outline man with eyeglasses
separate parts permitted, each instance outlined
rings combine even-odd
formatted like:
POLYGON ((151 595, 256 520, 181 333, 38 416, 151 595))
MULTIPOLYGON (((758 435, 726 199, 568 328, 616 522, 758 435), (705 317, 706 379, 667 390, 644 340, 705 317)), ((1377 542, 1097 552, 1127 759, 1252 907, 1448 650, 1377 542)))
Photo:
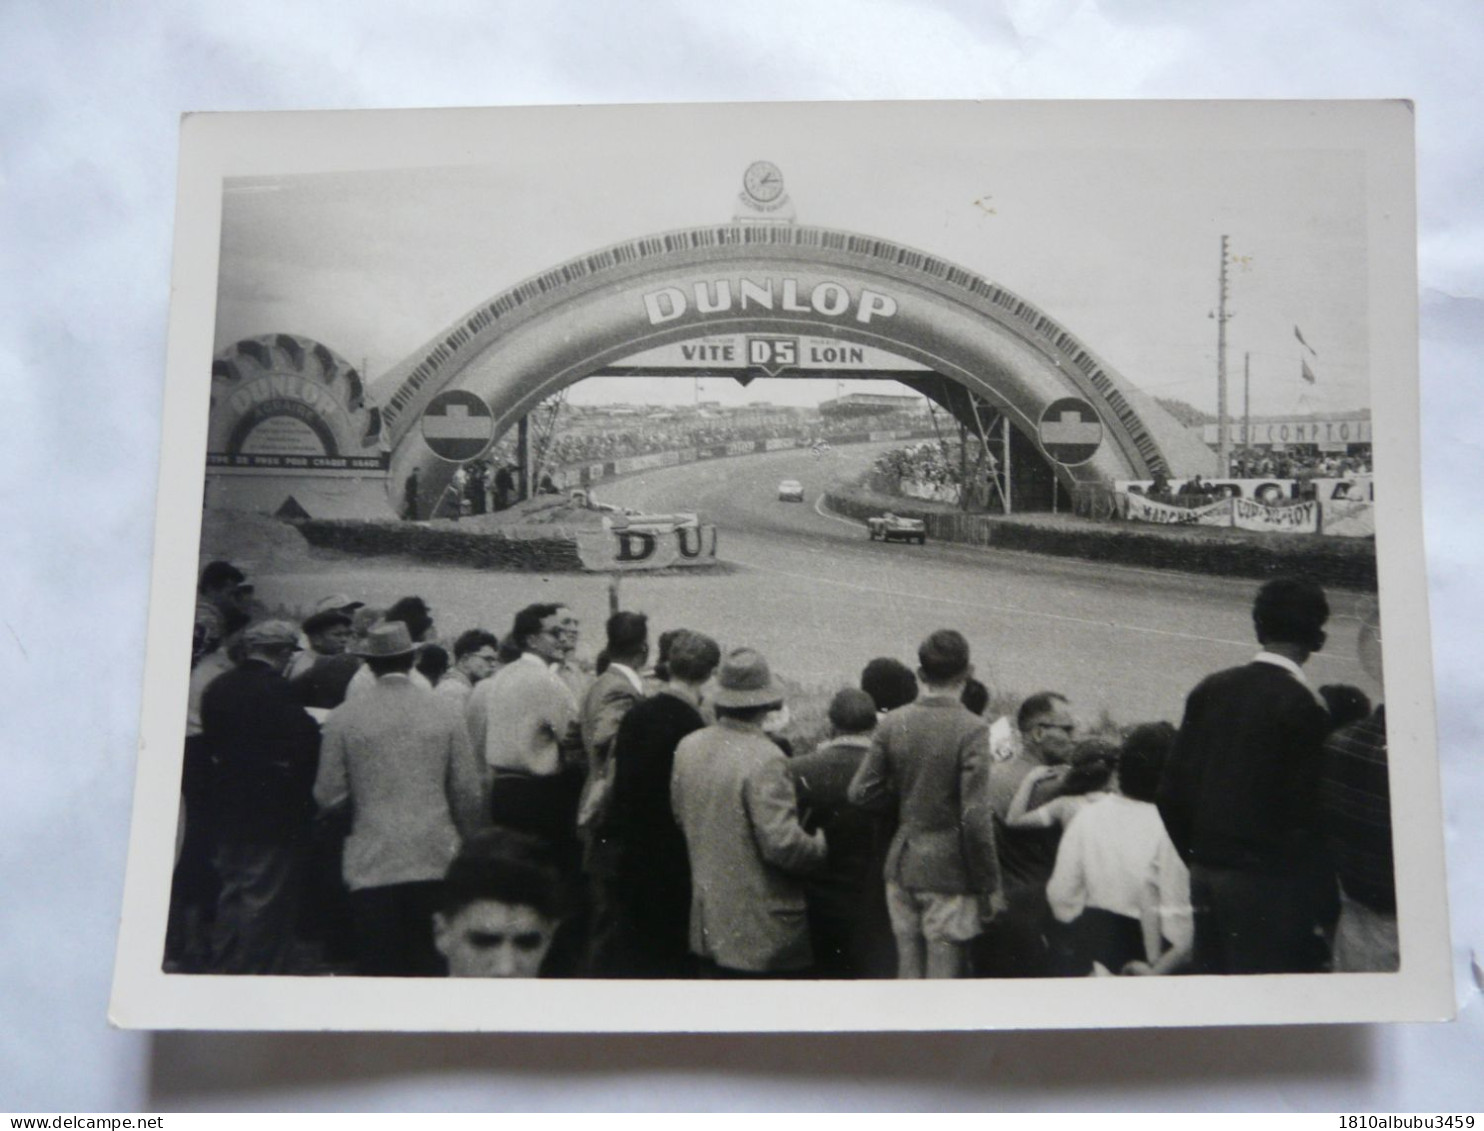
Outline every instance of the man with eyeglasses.
POLYGON ((1006 823, 1011 803, 1028 774, 1041 773, 1027 804, 1031 809, 1056 796, 1068 769, 1076 728, 1067 697, 1055 691, 1041 691, 1023 700, 1015 718, 1021 739, 1016 755, 991 767, 990 802, 994 816, 995 834, 1008 910, 989 925, 973 946, 974 965, 977 975, 995 977, 1042 977, 1051 974, 1046 929, 1051 917, 1044 891, 1054 869, 1061 828, 1011 829, 1006 823))
POLYGON ((455 640, 453 648, 454 664, 434 688, 436 694, 455 703, 463 710, 476 684, 492 677, 500 666, 498 650, 499 646, 496 636, 486 630, 476 628, 464 632, 455 640))
POLYGON ((583 755, 578 727, 578 701, 557 670, 571 651, 572 625, 563 625, 565 606, 543 603, 526 606, 517 613, 506 643, 519 650, 519 657, 473 688, 464 713, 476 753, 484 759, 489 783, 491 818, 495 824, 541 836, 560 848, 575 845, 577 804, 582 778, 583 755))

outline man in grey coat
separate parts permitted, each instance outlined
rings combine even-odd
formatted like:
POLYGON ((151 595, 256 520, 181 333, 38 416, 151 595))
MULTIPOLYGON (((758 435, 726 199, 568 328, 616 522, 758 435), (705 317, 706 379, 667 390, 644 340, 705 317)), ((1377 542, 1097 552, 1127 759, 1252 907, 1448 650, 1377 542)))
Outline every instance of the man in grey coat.
POLYGON ((677 747, 671 783, 671 804, 686 841, 692 876, 690 945, 704 975, 717 978, 800 976, 813 964, 802 875, 825 867, 826 847, 823 833, 808 834, 800 824, 794 787, 781 750, 762 731, 761 720, 781 705, 784 697, 763 656, 749 647, 733 650, 719 667, 718 688, 711 701, 717 712, 718 723, 687 736, 677 747))

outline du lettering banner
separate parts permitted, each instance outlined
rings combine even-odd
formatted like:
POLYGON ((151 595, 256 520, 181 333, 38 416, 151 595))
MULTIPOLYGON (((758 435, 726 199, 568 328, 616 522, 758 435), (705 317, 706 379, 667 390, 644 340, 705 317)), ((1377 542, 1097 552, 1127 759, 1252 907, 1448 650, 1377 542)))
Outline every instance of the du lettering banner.
POLYGON ((1271 531, 1301 533, 1317 533, 1319 528, 1319 504, 1313 500, 1284 506, 1269 506, 1246 499, 1233 499, 1233 525, 1241 529, 1257 531, 1271 531))
POLYGON ((1132 520, 1168 525, 1231 526, 1232 503, 1239 500, 1224 499, 1196 508, 1179 507, 1149 499, 1141 495, 1130 493, 1125 495, 1127 502, 1127 517, 1132 520))
POLYGON ((604 529, 579 532, 576 538, 579 559, 586 569, 599 572, 662 569, 716 564, 717 533, 716 526, 691 522, 671 522, 649 523, 640 521, 619 525, 605 525, 604 529))

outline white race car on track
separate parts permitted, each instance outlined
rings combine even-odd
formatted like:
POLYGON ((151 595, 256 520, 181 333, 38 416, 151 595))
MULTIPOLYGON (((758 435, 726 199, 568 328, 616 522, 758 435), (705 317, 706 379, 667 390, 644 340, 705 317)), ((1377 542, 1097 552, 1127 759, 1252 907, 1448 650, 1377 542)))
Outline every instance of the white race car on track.
POLYGON ((886 511, 882 516, 868 518, 867 523, 869 537, 873 540, 880 539, 884 541, 898 540, 905 541, 915 541, 920 545, 925 544, 926 536, 925 523, 921 520, 902 517, 886 511))
POLYGON ((785 480, 779 483, 778 492, 778 501, 804 502, 804 487, 798 480, 785 480))

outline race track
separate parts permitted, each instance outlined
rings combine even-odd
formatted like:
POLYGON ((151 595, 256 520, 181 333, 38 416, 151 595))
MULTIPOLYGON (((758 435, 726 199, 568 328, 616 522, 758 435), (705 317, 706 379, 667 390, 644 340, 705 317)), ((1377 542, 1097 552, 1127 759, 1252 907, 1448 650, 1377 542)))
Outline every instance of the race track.
MULTIPOLYGON (((1255 650, 1249 608, 1255 583, 928 542, 926 546, 869 541, 863 524, 824 512, 820 497, 831 482, 863 470, 883 445, 837 449, 823 456, 794 451, 664 469, 598 490, 603 499, 652 511, 695 510, 720 528, 720 555, 737 568, 715 582, 707 619, 730 641, 746 639, 769 651, 793 677, 809 683, 849 677, 874 655, 894 655, 911 662, 917 640, 936 627, 958 627, 971 641, 978 671, 992 686, 1025 694, 1044 687, 1065 691, 1089 721, 1105 710, 1121 723, 1154 718, 1177 719, 1184 696, 1202 674, 1248 659, 1255 650), (778 482, 797 478, 805 487, 804 505, 777 501, 778 482)), ((1329 649, 1310 661, 1313 683, 1352 682, 1377 695, 1354 658, 1359 595, 1331 593, 1336 613, 1329 649)))
MULTIPOLYGON (((723 569, 626 574, 621 583, 622 606, 649 613, 652 634, 681 625, 707 631, 727 646, 747 644, 760 648, 783 676, 818 692, 853 683, 865 662, 877 655, 893 655, 915 666, 915 646, 932 629, 954 626, 970 639, 979 676, 999 691, 1021 695, 1047 687, 1068 693, 1080 718, 1091 724, 1105 713, 1118 723, 1178 717, 1186 693, 1204 673, 1247 660, 1255 650, 1249 611, 1254 583, 951 545, 871 542, 862 524, 820 512, 818 499, 831 482, 859 471, 886 445, 840 448, 823 457, 792 451, 705 462, 650 472, 595 488, 597 498, 654 512, 695 511, 718 526, 723 569), (778 502, 776 486, 787 477, 805 484, 805 504, 778 502)), ((608 605, 606 576, 511 574, 397 561, 330 556, 265 570, 244 562, 268 605, 302 613, 328 593, 345 591, 381 608, 412 592, 430 601, 443 641, 476 624, 504 635, 517 609, 528 602, 560 600, 572 606, 583 622, 582 654, 597 653, 608 605)), ((1312 683, 1351 682, 1376 695, 1354 657, 1361 594, 1332 593, 1331 645, 1309 664, 1312 683)))

